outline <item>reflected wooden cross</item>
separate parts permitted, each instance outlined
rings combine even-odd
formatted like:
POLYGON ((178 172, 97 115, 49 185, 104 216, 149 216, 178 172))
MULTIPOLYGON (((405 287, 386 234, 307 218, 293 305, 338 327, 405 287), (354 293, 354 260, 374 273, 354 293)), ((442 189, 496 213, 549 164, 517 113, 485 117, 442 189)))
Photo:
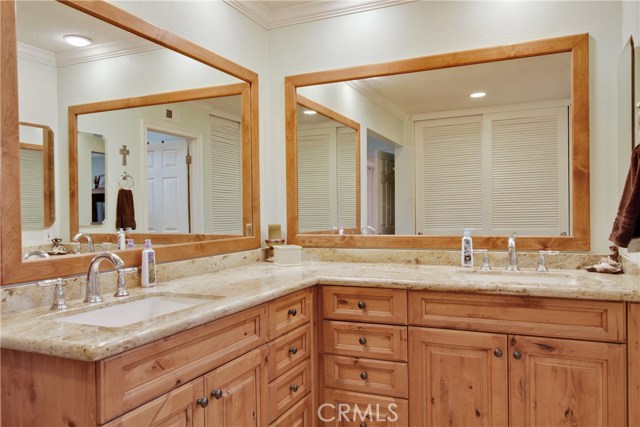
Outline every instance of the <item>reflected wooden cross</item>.
POLYGON ((120 149, 119 152, 122 156, 122 166, 127 166, 127 155, 131 154, 130 153, 130 151, 127 147, 127 145, 123 145, 120 149))

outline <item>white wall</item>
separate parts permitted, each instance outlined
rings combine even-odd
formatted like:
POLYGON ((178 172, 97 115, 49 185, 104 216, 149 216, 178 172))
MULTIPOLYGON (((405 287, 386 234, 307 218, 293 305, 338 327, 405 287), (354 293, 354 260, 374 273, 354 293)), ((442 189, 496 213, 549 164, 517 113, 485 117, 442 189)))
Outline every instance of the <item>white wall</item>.
POLYGON ((592 252, 605 252, 609 244, 608 237, 618 203, 618 195, 610 189, 616 186, 618 122, 617 116, 618 90, 616 66, 621 49, 622 2, 442 2, 418 1, 418 2, 271 30, 269 34, 269 108, 261 114, 273 127, 261 140, 261 159, 274 167, 261 171, 262 223, 286 222, 285 189, 284 77, 288 75, 475 48, 485 47, 580 33, 590 32, 591 214, 592 252))

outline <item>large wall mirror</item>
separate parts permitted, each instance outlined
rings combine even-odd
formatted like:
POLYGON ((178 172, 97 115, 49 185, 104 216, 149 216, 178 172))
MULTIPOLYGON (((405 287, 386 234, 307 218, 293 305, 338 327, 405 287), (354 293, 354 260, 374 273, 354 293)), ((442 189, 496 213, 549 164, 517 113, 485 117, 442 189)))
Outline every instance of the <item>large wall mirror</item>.
POLYGON ((516 232, 521 249, 589 250, 589 108, 588 35, 584 34, 523 43, 287 77, 285 83, 287 150, 287 199, 289 241, 308 246, 458 249, 464 228, 472 228, 478 248, 505 249, 507 236, 516 232), (327 217, 325 229, 320 230, 304 226, 304 201, 315 196, 304 181, 317 165, 301 163, 302 138, 306 133, 300 98, 358 122, 362 129, 358 142, 360 163, 353 173, 363 177, 357 195, 360 225, 333 236, 334 225, 327 217))
MULTIPOLYGON (((46 1, 1 2, 2 46, 2 284, 18 283, 43 278, 85 273, 92 254, 78 253, 44 259, 21 260, 26 250, 48 233, 68 243, 77 232, 91 235, 98 249, 113 248, 118 228, 127 229, 127 236, 138 244, 150 237, 157 247, 158 259, 163 262, 259 247, 258 176, 257 74, 105 2, 46 1), (13 220, 26 214, 18 164, 18 121, 41 123, 55 134, 55 184, 55 223, 28 228, 13 220), (63 35, 87 35, 93 43, 85 47, 71 47, 63 39, 63 35), (127 191, 135 209, 130 210, 130 203, 117 203, 127 191)), ((139 264, 139 250, 126 250, 120 253, 129 266, 139 264)))

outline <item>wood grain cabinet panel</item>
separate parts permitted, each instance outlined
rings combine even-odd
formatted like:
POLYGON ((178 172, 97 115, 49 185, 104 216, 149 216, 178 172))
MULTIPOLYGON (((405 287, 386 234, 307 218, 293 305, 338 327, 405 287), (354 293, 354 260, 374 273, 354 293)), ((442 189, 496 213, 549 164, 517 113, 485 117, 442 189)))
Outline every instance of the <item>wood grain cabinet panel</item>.
POLYGON ((311 327, 309 323, 292 331, 269 343, 269 363, 268 367, 269 381, 273 380, 301 361, 309 357, 315 349, 311 349, 311 327))
POLYGON ((315 413, 313 409, 312 399, 310 395, 308 395, 296 404, 270 425, 270 427, 312 427, 314 424, 315 413))
POLYGON ((554 425, 579 426, 626 426, 626 416, 625 345, 615 344, 520 336, 511 336, 510 341, 510 405, 509 412, 510 426, 550 426, 554 425))
POLYGON ((247 427, 255 427, 267 425, 266 403, 267 399, 267 382, 266 363, 267 347, 263 346, 215 370, 204 376, 204 388, 209 400, 206 410, 206 426, 235 427, 240 426, 247 427))
POLYGON ((357 323, 332 321, 324 321, 323 339, 324 343, 324 352, 339 355, 398 361, 407 361, 407 328, 403 326, 357 323))
POLYGON ((324 390, 325 398, 319 409, 320 425, 335 427, 409 427, 408 412, 408 404, 407 400, 347 391, 336 390, 328 388, 324 390))
POLYGON ((340 356, 324 355, 324 373, 325 387, 396 397, 408 398, 408 370, 407 363, 401 362, 395 362, 340 356))
POLYGON ((275 420, 312 390, 314 382, 312 378, 311 366, 311 362, 308 358, 307 360, 294 367, 270 383, 268 387, 269 413, 269 421, 271 422, 275 420))
POLYGON ((205 409, 195 402, 204 397, 203 378, 198 379, 186 384, 135 409, 111 422, 107 423, 104 427, 138 427, 142 426, 157 427, 205 427, 205 409))
POLYGON ((306 289, 278 299, 268 304, 269 320, 269 335, 270 339, 274 339, 305 324, 311 320, 312 316, 313 305, 312 290, 306 289))
POLYGON ((334 286, 326 286, 322 287, 323 314, 325 319, 346 320, 360 322, 367 322, 393 324, 406 324, 407 320, 407 295, 405 290, 398 289, 369 288, 334 286))
POLYGON ((422 291, 410 291, 408 300, 409 320, 410 325, 491 332, 514 333, 543 336, 601 341, 623 342, 626 337, 626 310, 624 302, 596 301, 584 300, 469 294, 422 291))
POLYGON ((484 426, 507 426, 507 377, 508 355, 507 337, 504 335, 461 331, 411 327, 409 333, 410 365, 409 390, 411 402, 410 421, 412 426, 457 426, 461 427, 484 426))
POLYGON ((263 344, 267 342, 266 325, 266 311, 264 306, 259 306, 134 349, 98 362, 98 410, 99 422, 105 422, 209 371, 263 344))

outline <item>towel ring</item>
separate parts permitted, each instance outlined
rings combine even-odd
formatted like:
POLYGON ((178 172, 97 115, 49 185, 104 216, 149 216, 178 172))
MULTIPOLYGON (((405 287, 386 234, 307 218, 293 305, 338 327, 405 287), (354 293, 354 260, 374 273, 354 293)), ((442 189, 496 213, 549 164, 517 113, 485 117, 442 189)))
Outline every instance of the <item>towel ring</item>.
POLYGON ((120 179, 119 186, 121 189, 126 189, 130 190, 134 187, 135 183, 133 177, 129 174, 127 172, 123 172, 121 175, 120 179), (130 186, 127 188, 125 185, 123 188, 123 184, 125 184, 129 182, 130 179, 130 186))

